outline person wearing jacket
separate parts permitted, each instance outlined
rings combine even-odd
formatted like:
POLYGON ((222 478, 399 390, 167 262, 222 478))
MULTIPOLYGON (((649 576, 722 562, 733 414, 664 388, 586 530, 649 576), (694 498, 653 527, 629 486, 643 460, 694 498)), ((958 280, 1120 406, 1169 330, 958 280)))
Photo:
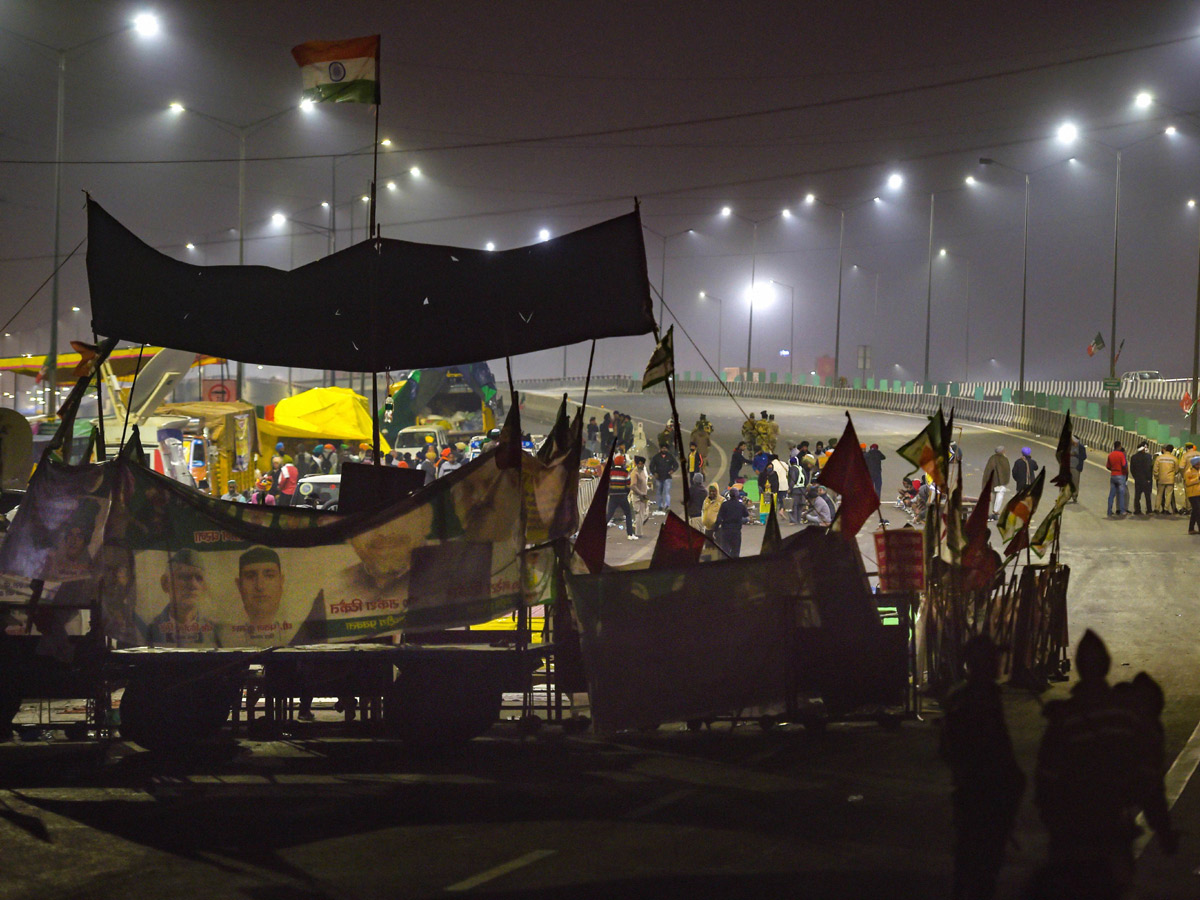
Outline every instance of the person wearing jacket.
POLYGON ((1129 473, 1134 483, 1134 514, 1141 517, 1141 498, 1145 496, 1146 514, 1150 514, 1152 510, 1151 497, 1151 487, 1153 476, 1154 459, 1149 451, 1147 441, 1142 441, 1129 461, 1129 473))
POLYGON ((649 477, 646 468, 646 459, 642 456, 634 456, 635 467, 631 474, 631 484, 630 497, 635 520, 635 534, 641 536, 645 524, 649 517, 649 477))
POLYGON ((1015 490, 1020 492, 1033 483, 1036 477, 1039 466, 1032 457, 1032 450, 1028 447, 1022 447, 1022 456, 1013 463, 1011 469, 1011 475, 1015 482, 1015 490))
POLYGON ((723 501, 719 495, 717 483, 713 483, 708 486, 707 494, 703 503, 701 517, 701 526, 704 533, 709 539, 713 539, 719 511, 723 501))
POLYGON ((801 514, 805 505, 805 492, 809 484, 809 470, 802 465, 798 457, 793 456, 789 462, 787 481, 789 495, 791 499, 791 506, 789 512, 789 522, 794 525, 802 524, 801 514))
POLYGON ((1004 506, 1004 499, 1011 481, 1011 467, 1002 445, 998 445, 985 464, 983 472, 983 483, 986 484, 991 476, 993 496, 991 514, 987 517, 992 521, 997 520, 1000 512, 1004 506))
POLYGON ((1078 503, 1079 487, 1082 473, 1087 457, 1087 452, 1084 443, 1077 438, 1073 437, 1071 451, 1071 469, 1072 497, 1070 502, 1078 503))
POLYGON ((1176 477, 1179 467, 1173 451, 1173 446, 1169 444, 1163 447, 1161 452, 1155 459, 1153 464, 1152 473, 1157 490, 1157 512, 1162 515, 1167 513, 1167 501, 1169 497, 1171 508, 1170 513, 1176 513, 1175 487, 1176 477))
POLYGON ((733 486, 739 476, 741 471, 749 462, 749 460, 746 455, 747 449, 746 441, 740 441, 731 455, 729 467, 729 487, 733 486))
POLYGON ((1189 534, 1195 534, 1200 533, 1200 456, 1192 456, 1188 466, 1183 472, 1185 490, 1185 494, 1191 508, 1191 513, 1189 521, 1189 534))
POLYGON ((886 456, 881 452, 877 443, 872 443, 864 453, 864 459, 877 496, 882 497, 882 463, 886 456))
POLYGON ((735 558, 740 557, 740 551, 743 523, 750 517, 742 500, 741 492, 736 488, 730 488, 727 497, 718 510, 715 529, 715 541, 728 556, 735 558))
POLYGON ((610 470, 610 476, 607 513, 609 523, 613 520, 615 514, 619 512, 624 516, 628 540, 637 540, 634 515, 629 498, 631 486, 630 474, 625 467, 625 460, 624 456, 616 455, 613 460, 613 464, 610 470))
POLYGON ((655 481, 656 487, 657 515, 665 515, 670 506, 671 498, 671 482, 673 474, 680 466, 666 444, 660 444, 659 452, 649 462, 649 470, 655 481))

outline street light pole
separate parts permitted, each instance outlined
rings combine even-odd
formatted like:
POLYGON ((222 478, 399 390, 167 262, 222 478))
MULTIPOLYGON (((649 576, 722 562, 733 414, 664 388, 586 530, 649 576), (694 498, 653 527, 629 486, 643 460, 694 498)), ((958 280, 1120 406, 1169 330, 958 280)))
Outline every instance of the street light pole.
MULTIPOLYGON (((187 112, 211 123, 221 130, 236 137, 238 142, 238 266, 245 265, 244 250, 246 191, 246 145, 247 137, 296 108, 290 106, 246 125, 241 126, 215 116, 185 107, 182 103, 175 102, 170 105, 170 109, 177 113, 187 112)), ((244 400, 245 373, 244 362, 239 360, 236 364, 236 396, 238 400, 244 400)))
POLYGON ((794 355, 795 351, 794 336, 795 313, 794 296, 794 286, 774 279, 771 279, 772 283, 789 289, 790 317, 789 350, 789 379, 794 381, 794 355))
POLYGON ((44 412, 48 418, 54 413, 54 395, 57 379, 57 370, 59 295, 59 275, 61 244, 61 207, 66 81, 66 67, 68 55, 100 43, 131 30, 137 31, 142 37, 152 37, 160 31, 157 17, 149 13, 141 13, 126 25, 69 47, 55 47, 2 27, 1 31, 29 45, 54 54, 57 72, 55 157, 54 168, 54 214, 53 263, 50 313, 49 346, 44 368, 48 375, 45 389, 44 412))
POLYGON ((929 227, 927 293, 924 360, 923 390, 927 390, 929 382, 931 319, 932 278, 932 262, 933 232, 936 192, 930 192, 930 214, 929 227))
MULTIPOLYGON (((721 363, 721 336, 723 320, 723 298, 709 294, 702 290, 699 295, 701 299, 711 299, 716 300, 718 307, 717 340, 717 355, 716 359, 717 363, 716 367, 718 374, 718 379, 722 370, 721 363)), ((1198 296, 1200 296, 1200 288, 1198 288, 1198 296)))
POLYGON ((758 221, 753 223, 752 249, 752 272, 750 288, 749 307, 748 333, 747 350, 746 381, 749 382, 751 375, 751 354, 754 304, 755 300, 757 239, 758 221))
POLYGON ((970 325, 970 258, 956 253, 951 253, 943 248, 938 255, 952 259, 960 259, 966 263, 966 269, 965 316, 966 320, 965 335, 964 382, 969 381, 969 359, 970 325))
POLYGON ((839 243, 838 258, 838 275, 836 309, 835 326, 834 383, 835 387, 839 385, 840 367, 840 328, 842 297, 844 257, 845 209, 840 209, 839 243))
MULTIPOLYGON (((1118 149, 1116 155, 1115 199, 1114 212, 1114 239, 1112 285, 1112 297, 1110 343, 1110 380, 1115 378, 1117 308, 1118 269, 1119 253, 1119 226, 1122 150, 1118 149)), ((1109 389, 1108 416, 1108 424, 1114 424, 1115 414, 1115 391, 1109 389)))

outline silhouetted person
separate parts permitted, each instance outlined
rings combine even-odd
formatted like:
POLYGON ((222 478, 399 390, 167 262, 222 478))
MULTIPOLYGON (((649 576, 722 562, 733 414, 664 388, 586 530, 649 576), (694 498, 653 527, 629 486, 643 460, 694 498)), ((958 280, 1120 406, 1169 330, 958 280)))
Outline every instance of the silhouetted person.
POLYGON ((1000 691, 996 681, 999 674, 999 651, 989 635, 972 636, 966 647, 967 679, 952 688, 946 699, 940 750, 943 759, 950 765, 954 786, 953 803, 955 825, 953 900, 990 900, 994 895, 1005 848, 1027 779, 1017 763, 1005 721, 1000 691))
POLYGON ((1049 702, 1044 711, 1048 724, 1039 750, 1035 786, 1035 801, 1050 837, 1047 864, 1034 886, 1033 896, 1066 900, 1114 900, 1127 896, 1132 887, 1134 871, 1133 841, 1139 833, 1134 817, 1143 809, 1166 854, 1177 850, 1177 837, 1171 828, 1162 791, 1162 742, 1146 711, 1154 707, 1145 685, 1115 692, 1105 680, 1111 660, 1102 640, 1089 629, 1081 640, 1074 659, 1079 679, 1069 699, 1049 702))

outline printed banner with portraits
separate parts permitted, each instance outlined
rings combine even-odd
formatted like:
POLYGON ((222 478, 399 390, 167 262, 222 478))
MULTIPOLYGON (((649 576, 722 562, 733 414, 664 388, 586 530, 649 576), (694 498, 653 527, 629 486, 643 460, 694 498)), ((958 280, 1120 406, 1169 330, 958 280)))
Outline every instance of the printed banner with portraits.
MULTIPOLYGON (((492 451, 387 508, 342 515, 305 508, 258 506, 223 502, 191 490, 125 458, 98 465, 74 467, 43 460, 0 552, 0 573, 46 582, 41 603, 84 607, 98 596, 106 634, 124 644, 176 647, 265 647, 380 637, 401 631, 429 631, 483 623, 510 612, 521 602, 542 602, 554 556, 548 552, 523 554, 522 507, 529 502, 530 488, 522 489, 521 469, 497 466, 498 454, 492 451)), ((547 493, 548 482, 571 483, 539 468, 534 491, 551 533, 570 526, 547 493)))

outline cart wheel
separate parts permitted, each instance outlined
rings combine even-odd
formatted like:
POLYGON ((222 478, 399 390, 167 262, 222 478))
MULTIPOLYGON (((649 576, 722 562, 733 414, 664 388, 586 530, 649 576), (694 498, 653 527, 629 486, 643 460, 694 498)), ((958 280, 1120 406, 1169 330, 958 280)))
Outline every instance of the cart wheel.
POLYGON ((800 723, 806 731, 810 731, 814 733, 824 733, 827 727, 828 722, 824 716, 815 714, 804 715, 800 719, 800 723))
POLYGON ((563 728, 566 733, 585 733, 589 728, 591 723, 589 716, 572 716, 563 722, 563 728))
POLYGON ((543 721, 538 715, 530 714, 521 717, 518 721, 518 732, 525 736, 532 736, 538 733, 541 729, 543 725, 543 721))
POLYGON ((129 682, 122 697, 120 708, 120 731, 123 738, 137 743, 149 750, 171 749, 196 743, 212 736, 229 716, 237 691, 236 685, 216 682, 212 679, 199 679, 176 685, 152 683, 148 676, 134 676, 129 682))
POLYGON ((388 735, 400 738, 409 749, 419 752, 433 751, 465 743, 489 730, 499 717, 502 700, 500 688, 483 687, 467 678, 455 683, 453 691, 438 690, 439 686, 431 683, 436 675, 446 682, 451 676, 417 671, 410 673, 403 672, 384 694, 384 730, 388 735))
POLYGON ((64 736, 69 741, 82 741, 87 739, 88 733, 88 725, 85 721, 81 723, 73 723, 64 727, 64 736))
POLYGON ((891 732, 899 731, 902 723, 902 716, 896 713, 887 712, 879 714, 876 718, 876 722, 885 730, 891 732))

